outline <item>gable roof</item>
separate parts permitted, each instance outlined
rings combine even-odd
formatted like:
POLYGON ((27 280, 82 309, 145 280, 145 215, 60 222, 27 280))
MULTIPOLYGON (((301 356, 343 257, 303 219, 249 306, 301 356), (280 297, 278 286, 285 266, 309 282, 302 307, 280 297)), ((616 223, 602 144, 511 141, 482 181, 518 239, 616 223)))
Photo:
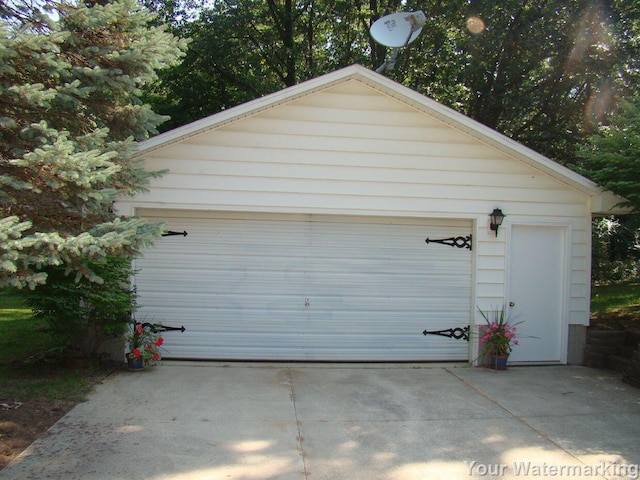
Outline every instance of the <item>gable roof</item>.
POLYGON ((548 175, 572 189, 580 192, 591 198, 591 212, 611 212, 613 207, 623 200, 610 192, 604 191, 590 180, 498 132, 464 115, 361 65, 352 65, 234 107, 148 139, 139 144, 139 156, 176 143, 260 112, 351 80, 357 80, 378 91, 436 119, 517 160, 548 175))

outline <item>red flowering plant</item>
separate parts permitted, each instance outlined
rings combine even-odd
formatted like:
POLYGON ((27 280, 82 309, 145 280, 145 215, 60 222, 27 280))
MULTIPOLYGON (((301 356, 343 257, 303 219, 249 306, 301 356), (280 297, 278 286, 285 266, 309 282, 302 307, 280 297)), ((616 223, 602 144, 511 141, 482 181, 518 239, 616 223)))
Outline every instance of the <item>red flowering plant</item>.
POLYGON ((143 362, 145 366, 155 366, 161 358, 160 352, 160 348, 164 341, 163 337, 158 333, 156 329, 159 325, 154 325, 147 323, 142 323, 134 322, 130 331, 126 337, 127 349, 126 358, 131 359, 142 358, 143 362))
POLYGON ((517 332, 516 326, 523 322, 511 323, 505 312, 505 307, 488 312, 478 309, 487 324, 480 328, 480 342, 486 346, 487 353, 497 356, 509 355, 511 353, 513 346, 520 344, 516 338, 517 332))

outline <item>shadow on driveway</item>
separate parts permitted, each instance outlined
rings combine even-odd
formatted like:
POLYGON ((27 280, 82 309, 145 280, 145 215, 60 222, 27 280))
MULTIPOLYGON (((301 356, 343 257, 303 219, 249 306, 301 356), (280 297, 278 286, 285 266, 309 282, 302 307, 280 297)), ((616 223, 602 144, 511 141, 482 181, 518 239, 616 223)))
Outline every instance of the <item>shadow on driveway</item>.
POLYGON ((421 364, 265 364, 166 362, 162 366, 138 373, 121 372, 105 380, 86 401, 71 411, 0 474, 0 479, 60 479, 124 480, 137 479, 172 480, 192 479, 409 480, 479 478, 640 478, 640 391, 620 382, 616 375, 582 367, 516 367, 500 373, 489 369, 421 364))

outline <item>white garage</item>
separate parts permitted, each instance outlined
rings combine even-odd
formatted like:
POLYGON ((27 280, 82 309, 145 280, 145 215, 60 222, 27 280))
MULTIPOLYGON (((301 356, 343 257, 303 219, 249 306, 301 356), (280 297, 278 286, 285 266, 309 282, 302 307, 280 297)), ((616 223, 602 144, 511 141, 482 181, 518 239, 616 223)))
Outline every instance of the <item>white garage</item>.
POLYGON ((478 311, 504 306, 521 322, 522 342, 509 359, 512 364, 580 363, 590 304, 591 214, 609 212, 619 200, 581 176, 490 129, 379 74, 355 65, 255 100, 150 139, 138 146, 148 170, 167 170, 163 176, 151 180, 148 192, 118 202, 118 212, 166 222, 166 230, 188 234, 162 237, 136 261, 140 309, 137 319, 187 328, 185 333, 167 334, 165 358, 332 361, 473 361, 479 353, 477 334, 466 342, 463 328, 483 323, 478 311), (498 208, 507 216, 498 231, 490 229, 489 214, 498 208), (423 335, 424 330, 443 333, 423 335))
POLYGON ((168 221, 170 231, 186 231, 189 235, 165 237, 138 262, 137 288, 146 315, 167 323, 187 324, 185 334, 171 335, 167 353, 175 358, 376 361, 468 360, 469 342, 420 334, 425 328, 446 329, 467 326, 471 307, 471 254, 469 250, 426 244, 426 238, 437 239, 452 235, 465 237, 470 234, 472 226, 470 221, 328 216, 144 211, 145 217, 168 221))

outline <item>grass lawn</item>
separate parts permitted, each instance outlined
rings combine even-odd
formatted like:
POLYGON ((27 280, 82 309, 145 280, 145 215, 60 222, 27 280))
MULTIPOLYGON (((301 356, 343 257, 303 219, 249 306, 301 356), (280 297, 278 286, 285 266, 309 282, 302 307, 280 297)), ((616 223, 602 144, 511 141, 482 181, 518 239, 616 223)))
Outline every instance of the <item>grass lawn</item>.
POLYGON ((594 286, 592 290, 591 312, 592 314, 592 325, 599 328, 614 329, 620 329, 631 328, 640 329, 640 280, 631 281, 612 285, 594 286))
POLYGON ((92 372, 64 369, 59 366, 52 336, 46 323, 32 319, 29 309, 24 306, 19 295, 0 291, 0 399, 9 399, 18 400, 26 398, 61 399, 82 400, 92 385, 92 372))
POLYGON ((33 353, 44 351, 51 345, 51 339, 45 323, 32 320, 29 309, 24 306, 20 297, 6 292, 0 292, 0 328, 2 332, 0 339, 0 365, 8 364, 17 359, 23 359, 33 353))
POLYGON ((640 307, 640 280, 636 280, 619 284, 599 286, 595 286, 592 290, 592 297, 591 308, 593 313, 614 313, 621 310, 640 307))

